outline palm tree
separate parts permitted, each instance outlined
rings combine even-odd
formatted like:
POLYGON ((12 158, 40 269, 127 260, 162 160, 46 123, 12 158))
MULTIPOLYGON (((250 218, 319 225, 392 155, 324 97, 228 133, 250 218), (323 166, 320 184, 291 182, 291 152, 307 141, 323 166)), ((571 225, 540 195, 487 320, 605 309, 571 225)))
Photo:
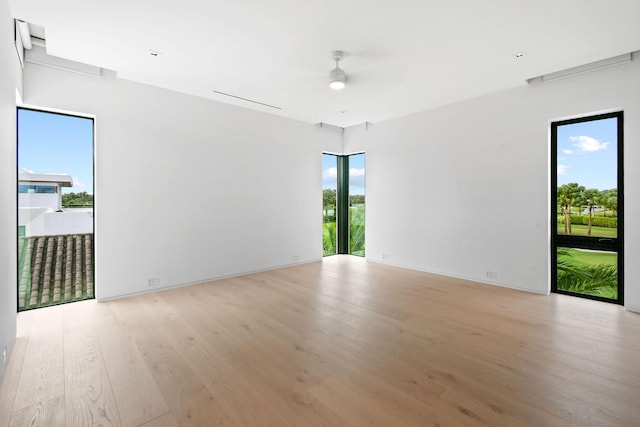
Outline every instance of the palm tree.
POLYGON ((596 204, 596 200, 600 192, 596 189, 588 189, 583 192, 583 196, 586 200, 586 204, 588 209, 588 228, 587 235, 591 237, 592 227, 592 221, 593 209, 596 204))
POLYGON ((349 243, 350 253, 354 255, 365 256, 365 209, 363 205, 358 207, 353 207, 349 209, 349 224, 350 222, 349 231, 349 243))
POLYGON ((570 212, 569 205, 570 207, 570 202, 566 194, 558 191, 558 203, 561 207, 561 214, 564 215, 564 234, 570 234, 570 212))
POLYGON ((571 218, 570 218, 573 205, 582 198, 582 195, 585 190, 585 186, 581 186, 577 183, 569 183, 558 187, 557 194, 557 201, 562 206, 562 210, 565 216, 565 234, 571 234, 571 218))
POLYGON ((611 265, 602 264, 594 265, 585 265, 579 264, 572 260, 573 255, 566 249, 559 248, 557 252, 558 256, 557 265, 557 288, 571 292, 586 294, 614 299, 618 298, 617 289, 617 265, 611 265))
POLYGON ((336 238, 337 234, 336 229, 336 222, 328 222, 323 224, 323 256, 337 254, 337 245, 336 238))

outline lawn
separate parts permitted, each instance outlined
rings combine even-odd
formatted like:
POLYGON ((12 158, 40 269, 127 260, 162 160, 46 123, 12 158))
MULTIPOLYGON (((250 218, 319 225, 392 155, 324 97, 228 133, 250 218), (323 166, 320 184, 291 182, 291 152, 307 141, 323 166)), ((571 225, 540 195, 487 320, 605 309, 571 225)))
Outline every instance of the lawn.
POLYGON ((576 265, 610 265, 617 266, 617 253, 609 252, 586 250, 570 248, 562 248, 562 250, 567 255, 561 254, 558 255, 558 261, 564 260, 576 265))
MULTIPOLYGON (((592 232, 591 236, 594 237, 613 238, 617 238, 617 228, 611 228, 592 226, 592 232)), ((571 235, 580 236, 587 236, 588 229, 588 225, 576 224, 571 224, 571 235)), ((558 234, 564 235, 564 224, 559 223, 557 229, 558 234)))
POLYGON ((617 253, 568 248, 558 248, 557 273, 557 287, 562 290, 613 299, 617 299, 618 295, 617 270, 617 253))

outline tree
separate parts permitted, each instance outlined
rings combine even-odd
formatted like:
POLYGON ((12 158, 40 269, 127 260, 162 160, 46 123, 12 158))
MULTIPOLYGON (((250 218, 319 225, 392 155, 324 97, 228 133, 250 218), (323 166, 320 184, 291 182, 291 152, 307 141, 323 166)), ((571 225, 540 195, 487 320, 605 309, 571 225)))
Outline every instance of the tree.
POLYGON ((612 210, 614 217, 617 216, 617 189, 608 189, 600 192, 598 203, 604 207, 605 211, 604 216, 606 216, 606 210, 612 210))
POLYGON ((86 192, 77 193, 72 192, 62 195, 62 206, 89 206, 93 205, 93 195, 86 192))
POLYGON ((592 227, 592 221, 593 209, 596 204, 598 199, 600 195, 600 191, 596 189, 588 189, 581 194, 585 201, 588 211, 588 228, 587 235, 591 237, 592 227))
POLYGON ((617 189, 611 189, 609 190, 608 191, 607 198, 607 202, 609 209, 611 209, 613 213, 614 217, 617 217, 618 199, 617 189))
POLYGON ((350 206, 365 204, 365 195, 350 195, 349 198, 350 206))
POLYGON ((557 194, 557 201, 560 206, 565 217, 565 234, 571 234, 571 219, 572 207, 582 199, 585 188, 577 183, 569 183, 558 187, 557 194))
POLYGON ((333 210, 335 217, 336 203, 336 189, 323 189, 323 206, 324 216, 328 216, 327 210, 333 210))

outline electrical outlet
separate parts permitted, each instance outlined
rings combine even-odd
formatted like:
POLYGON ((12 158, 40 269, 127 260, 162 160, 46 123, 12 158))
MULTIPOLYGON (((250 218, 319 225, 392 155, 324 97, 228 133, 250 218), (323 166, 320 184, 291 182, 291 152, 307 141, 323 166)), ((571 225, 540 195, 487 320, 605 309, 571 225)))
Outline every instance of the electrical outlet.
POLYGON ((153 279, 149 279, 148 284, 149 287, 154 287, 159 285, 160 283, 160 279, 158 278, 151 278, 153 279))
POLYGON ((297 261, 299 260, 299 256, 298 255, 294 255, 292 258, 292 261, 297 261))
POLYGON ((382 259, 384 260, 388 260, 390 259, 390 255, 388 254, 382 254, 382 259))
POLYGON ((7 350, 8 349, 4 348, 3 353, 3 363, 6 364, 7 358, 7 350))
POLYGON ((492 279, 497 279, 498 275, 497 272, 489 272, 491 271, 487 272, 487 278, 492 279))

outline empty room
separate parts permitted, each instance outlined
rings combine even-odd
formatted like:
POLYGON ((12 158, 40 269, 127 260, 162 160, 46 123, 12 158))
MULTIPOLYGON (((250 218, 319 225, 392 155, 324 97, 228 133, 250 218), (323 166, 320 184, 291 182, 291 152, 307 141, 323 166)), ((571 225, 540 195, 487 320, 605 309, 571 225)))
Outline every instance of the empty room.
POLYGON ((285 1, 156 1, 0 0, 0 407, 0 426, 639 426, 640 415, 640 223, 635 223, 640 209, 640 4, 637 0, 587 1, 331 1, 309 3, 285 1))

